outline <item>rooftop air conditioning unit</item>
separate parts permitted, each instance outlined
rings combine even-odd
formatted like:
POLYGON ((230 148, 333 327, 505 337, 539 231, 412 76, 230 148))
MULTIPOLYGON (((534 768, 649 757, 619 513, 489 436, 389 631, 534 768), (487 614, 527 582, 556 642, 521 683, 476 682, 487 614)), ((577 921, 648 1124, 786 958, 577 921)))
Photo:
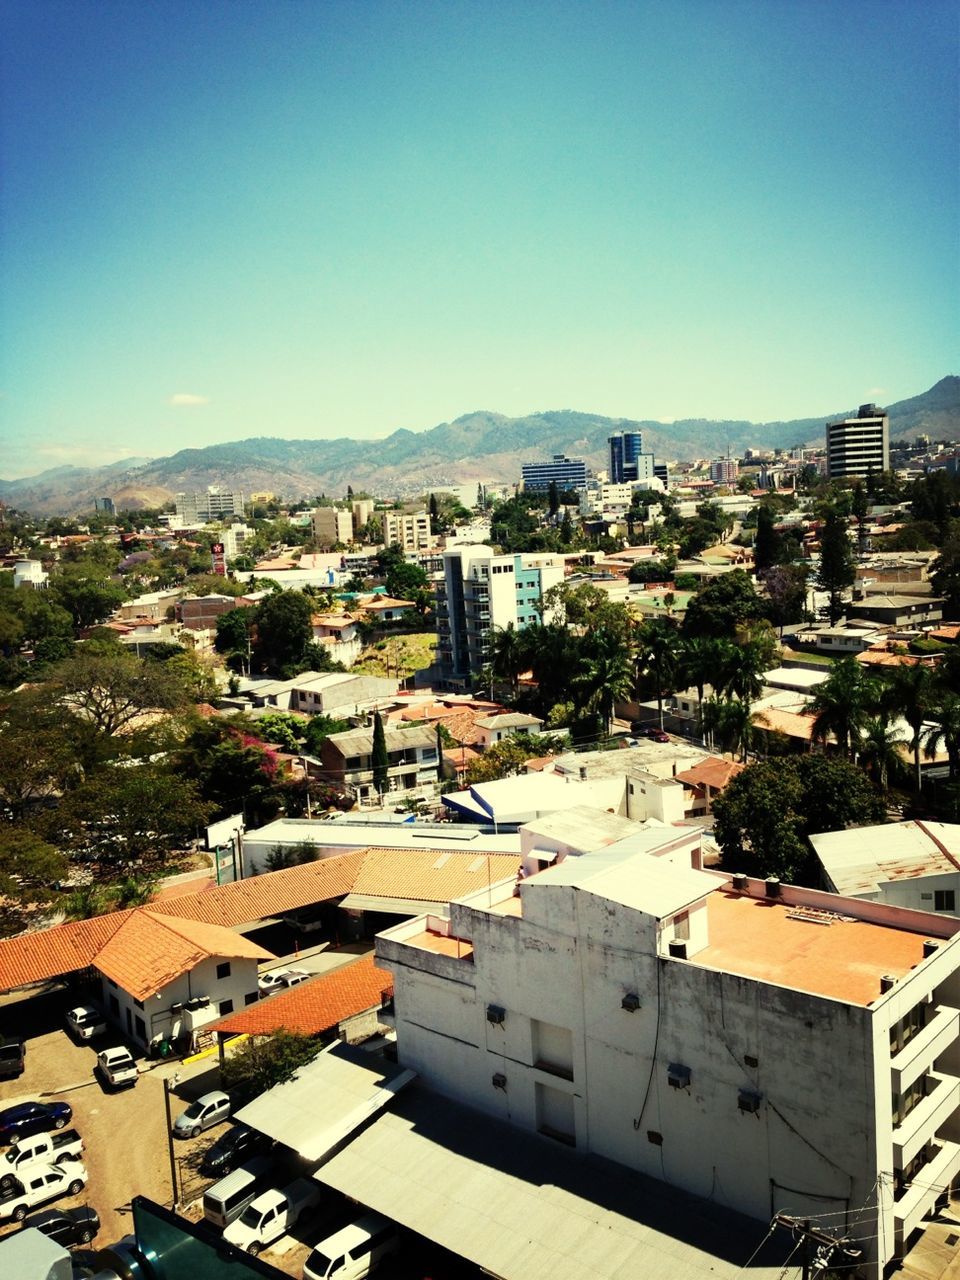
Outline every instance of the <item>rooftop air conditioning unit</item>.
POLYGON ((673 958, 687 959, 687 944, 686 940, 674 940, 669 942, 669 955, 673 958))
POLYGON ((622 997, 621 1006, 625 1011, 632 1012, 639 1010, 641 1006, 641 1002, 638 994, 632 992, 628 992, 622 997))
POLYGON ((506 1091, 507 1085, 507 1080, 505 1074, 501 1073, 495 1073, 492 1077, 492 1083, 494 1088, 504 1091, 506 1091))
POLYGON ((741 1112, 746 1113, 758 1113, 761 1102, 761 1095, 757 1092, 750 1089, 741 1088, 738 1092, 738 1107, 741 1112))
POLYGON ((668 1067, 668 1081, 670 1088, 679 1089, 689 1088, 691 1083, 691 1068, 680 1064, 671 1063, 668 1067))
POLYGON ((505 1020, 506 1012, 504 1008, 496 1005, 487 1005, 486 1018, 488 1022, 493 1025, 502 1025, 505 1020))

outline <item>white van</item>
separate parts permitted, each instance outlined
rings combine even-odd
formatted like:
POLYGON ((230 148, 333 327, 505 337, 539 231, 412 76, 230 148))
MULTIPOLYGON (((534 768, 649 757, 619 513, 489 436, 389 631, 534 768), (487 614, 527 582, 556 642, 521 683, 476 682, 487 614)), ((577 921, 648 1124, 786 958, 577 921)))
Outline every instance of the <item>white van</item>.
POLYGON ((203 1194, 203 1212, 206 1220, 222 1229, 237 1219, 259 1194, 270 1186, 276 1169, 275 1162, 268 1157, 263 1156, 252 1159, 208 1188, 203 1194))
POLYGON ((395 1251, 399 1243, 398 1229, 393 1222, 375 1213, 369 1213, 319 1243, 306 1260, 303 1270, 303 1280, 364 1280, 383 1257, 395 1251))

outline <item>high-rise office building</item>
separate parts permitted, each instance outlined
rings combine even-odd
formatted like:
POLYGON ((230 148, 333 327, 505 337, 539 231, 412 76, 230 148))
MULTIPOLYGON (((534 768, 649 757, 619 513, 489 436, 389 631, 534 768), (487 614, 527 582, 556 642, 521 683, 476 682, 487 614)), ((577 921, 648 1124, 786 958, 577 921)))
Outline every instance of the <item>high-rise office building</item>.
POLYGON ((212 522, 231 516, 244 517, 244 500, 242 492, 222 490, 217 486, 210 486, 205 492, 193 493, 180 493, 176 495, 176 514, 179 522, 192 524, 212 522))
POLYGON ((738 465, 735 459, 727 458, 718 458, 711 463, 710 472, 711 480, 719 484, 735 484, 738 477, 738 465))
POLYGON ((608 438, 609 454, 609 479, 611 483, 622 483, 638 480, 637 462, 643 453, 642 444, 642 432, 618 432, 608 438))
POLYGON ((553 457, 552 461, 522 463, 522 482, 524 491, 538 492, 549 490, 551 483, 555 483, 559 491, 571 489, 580 490, 586 486, 589 471, 584 460, 568 458, 561 454, 553 457))
POLYGON ((383 541, 386 546, 399 545, 405 553, 414 553, 427 550, 433 545, 431 518, 427 510, 409 513, 385 511, 382 515, 383 531, 383 541))
POLYGON ((866 477, 870 472, 878 473, 889 469, 889 426, 887 413, 873 403, 860 405, 856 417, 826 424, 827 474, 829 478, 854 477, 866 477))

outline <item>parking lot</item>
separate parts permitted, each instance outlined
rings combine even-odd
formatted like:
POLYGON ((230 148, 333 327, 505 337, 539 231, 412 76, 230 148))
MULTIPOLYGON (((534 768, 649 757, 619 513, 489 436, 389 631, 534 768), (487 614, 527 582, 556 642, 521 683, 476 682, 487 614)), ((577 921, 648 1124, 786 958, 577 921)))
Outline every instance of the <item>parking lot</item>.
MULTIPOLYGON (((65 1031, 64 1012, 85 998, 54 983, 47 990, 0 996, 0 1034, 24 1036, 26 1046, 25 1072, 17 1079, 0 1081, 0 1108, 22 1101, 65 1101, 74 1109, 71 1124, 84 1139, 83 1161, 90 1176, 82 1194, 38 1207, 64 1208, 87 1205, 97 1210, 102 1226, 94 1244, 106 1247, 132 1231, 131 1198, 138 1193, 168 1207, 172 1204, 171 1177, 166 1130, 163 1078, 174 1080, 176 1093, 170 1100, 173 1119, 197 1095, 220 1087, 215 1066, 210 1060, 187 1067, 176 1062, 154 1063, 138 1056, 141 1073, 135 1087, 107 1093, 93 1073, 97 1049, 122 1042, 114 1030, 90 1043, 78 1043, 65 1031)), ((322 1238, 365 1211, 332 1191, 325 1193, 320 1210, 273 1247, 263 1251, 262 1259, 299 1280, 305 1259, 322 1238)), ((479 1274, 475 1268, 418 1238, 405 1234, 398 1254, 384 1260, 377 1273, 382 1280, 469 1280, 479 1274)), ((197 1138, 173 1141, 180 1200, 177 1210, 195 1222, 202 1217, 202 1192, 212 1182, 197 1170, 202 1152, 224 1132, 227 1121, 209 1129, 197 1138)), ((0 1236, 16 1229, 16 1223, 2 1223, 0 1236)))

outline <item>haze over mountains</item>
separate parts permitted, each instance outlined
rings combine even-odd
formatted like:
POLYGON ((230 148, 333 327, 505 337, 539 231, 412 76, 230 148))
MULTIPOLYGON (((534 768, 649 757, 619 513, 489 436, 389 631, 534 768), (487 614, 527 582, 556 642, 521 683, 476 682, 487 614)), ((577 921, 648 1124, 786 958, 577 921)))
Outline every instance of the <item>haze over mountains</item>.
MULTIPOLYGON (((90 511, 95 497, 111 496, 121 509, 160 505, 181 491, 199 490, 214 483, 248 493, 270 491, 291 500, 320 494, 341 496, 349 485, 381 495, 412 496, 458 482, 513 483, 519 479, 521 462, 563 453, 584 458, 595 467, 605 466, 607 436, 618 429, 642 430, 646 448, 665 461, 715 457, 728 451, 739 456, 747 447, 784 448, 823 443, 824 422, 856 411, 854 405, 831 414, 783 422, 753 423, 742 421, 686 419, 669 423, 611 418, 569 410, 551 411, 515 418, 480 410, 420 432, 401 429, 381 440, 256 438, 180 451, 168 457, 128 459, 98 468, 61 467, 12 481, 0 481, 0 500, 38 515, 90 511)), ((960 377, 951 374, 920 395, 887 406, 892 438, 909 438, 925 432, 933 438, 960 439, 960 377)))

